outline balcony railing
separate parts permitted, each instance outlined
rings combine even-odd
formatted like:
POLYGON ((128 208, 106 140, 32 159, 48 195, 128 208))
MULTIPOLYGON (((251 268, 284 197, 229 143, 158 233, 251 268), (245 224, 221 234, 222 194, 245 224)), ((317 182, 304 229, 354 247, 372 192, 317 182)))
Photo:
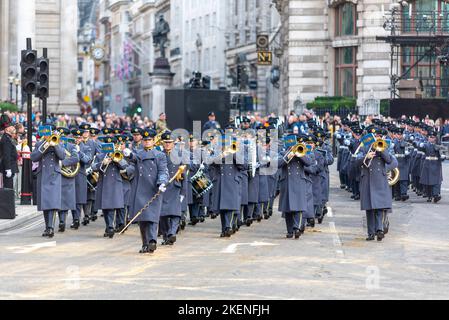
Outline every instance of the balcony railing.
POLYGON ((439 12, 435 11, 419 11, 410 13, 407 11, 399 12, 397 11, 393 13, 388 12, 383 26, 385 30, 392 31, 397 35, 421 35, 425 36, 442 35, 449 35, 449 11, 443 11, 439 12))

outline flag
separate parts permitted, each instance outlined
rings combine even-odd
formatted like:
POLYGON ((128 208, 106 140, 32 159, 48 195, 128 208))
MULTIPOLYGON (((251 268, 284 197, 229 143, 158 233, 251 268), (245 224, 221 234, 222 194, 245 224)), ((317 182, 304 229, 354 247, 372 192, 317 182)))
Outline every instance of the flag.
POLYGON ((38 132, 40 137, 47 137, 51 136, 52 132, 52 127, 50 126, 39 126, 38 132))
POLYGON ((101 144, 101 152, 106 154, 113 153, 115 149, 115 147, 113 143, 105 143, 101 144))
POLYGON ((284 145, 286 149, 288 149, 296 145, 297 143, 297 136, 295 135, 288 135, 283 138, 284 145))
POLYGON ((361 143, 365 146, 369 146, 373 144, 376 140, 374 134, 370 133, 361 138, 361 143))

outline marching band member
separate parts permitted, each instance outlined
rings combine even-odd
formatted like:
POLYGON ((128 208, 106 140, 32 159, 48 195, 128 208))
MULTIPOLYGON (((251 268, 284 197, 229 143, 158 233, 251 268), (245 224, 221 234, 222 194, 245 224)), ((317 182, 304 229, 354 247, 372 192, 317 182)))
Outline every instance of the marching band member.
MULTIPOLYGON (((392 209, 392 193, 388 182, 386 165, 388 165, 392 168, 397 166, 397 161, 389 152, 388 147, 383 151, 372 151, 372 145, 367 146, 363 146, 357 156, 358 165, 362 166, 361 172, 360 183, 361 210, 366 211, 368 234, 367 241, 373 241, 377 235, 377 241, 381 241, 385 237, 384 228, 384 223, 386 220, 387 211, 392 209), (371 162, 370 167, 364 160, 365 158, 371 162)), ((378 128, 369 128, 368 132, 373 132, 378 140, 386 134, 385 130, 378 128)))
POLYGON ((421 143, 421 148, 424 150, 425 154, 420 177, 420 184, 424 186, 428 198, 427 202, 431 202, 438 203, 441 199, 441 185, 443 180, 442 171, 442 162, 447 158, 443 153, 442 155, 440 148, 436 145, 437 133, 434 131, 429 131, 428 136, 428 143, 421 143))
MULTIPOLYGON (((185 173, 183 173, 182 178, 178 180, 178 179, 168 186, 162 197, 162 205, 160 219, 160 225, 163 241, 162 245, 173 245, 176 241, 176 235, 180 224, 182 212, 182 203, 186 195, 186 191, 185 187, 186 181, 185 173)), ((172 153, 180 150, 175 149, 174 139, 172 139, 170 132, 164 132, 161 137, 163 142, 164 154, 166 158, 168 172, 170 177, 174 176, 177 172, 181 164, 173 164, 172 153)))
POLYGON ((395 135, 394 144, 394 148, 395 156, 398 161, 398 166, 400 173, 400 182, 392 188, 395 190, 395 201, 405 201, 409 199, 408 192, 409 181, 410 171, 410 153, 407 147, 407 143, 404 138, 404 128, 398 128, 394 129, 395 135))
POLYGON ((192 135, 190 135, 190 140, 189 144, 190 148, 190 159, 189 170, 186 177, 187 181, 187 201, 189 209, 190 219, 189 225, 195 226, 195 225, 204 220, 204 210, 201 210, 202 202, 202 197, 194 195, 191 179, 200 169, 204 171, 207 168, 202 164, 196 164, 194 154, 195 150, 199 147, 199 141, 192 135))
POLYGON ((361 137, 364 131, 359 127, 355 127, 351 129, 353 133, 353 138, 349 147, 349 149, 351 156, 349 160, 350 164, 349 165, 349 175, 351 178, 352 183, 351 184, 352 193, 351 199, 360 200, 360 178, 361 170, 359 165, 357 165, 357 155, 355 154, 359 147, 361 143, 361 137))
MULTIPOLYGON (((51 144, 45 138, 37 143, 31 154, 31 160, 34 162, 39 162, 39 166, 36 171, 37 175, 37 202, 38 212, 43 210, 46 228, 42 236, 52 238, 54 235, 54 222, 56 212, 61 211, 62 201, 61 189, 62 185, 62 178, 60 165, 59 161, 65 160, 65 150, 61 144, 51 144), (44 150, 40 150, 41 145, 44 150)), ((53 125, 51 131, 55 129, 53 125)))
MULTIPOLYGON (((304 172, 304 168, 313 164, 313 161, 309 154, 299 158, 295 153, 290 152, 288 156, 286 154, 289 150, 281 153, 282 158, 279 161, 279 165, 281 169, 280 184, 280 190, 279 211, 282 212, 286 222, 287 232, 287 238, 290 239, 294 236, 297 240, 301 235, 301 226, 304 224, 302 220, 304 212, 308 210, 307 191, 306 181, 307 179, 304 172)), ((301 136, 298 136, 298 142, 302 141, 301 136)))
MULTIPOLYGON (((122 181, 124 200, 124 207, 116 211, 116 225, 115 232, 120 233, 124 228, 127 222, 127 214, 129 214, 130 197, 131 189, 131 181, 133 177, 134 169, 132 166, 127 166, 126 168, 120 171, 122 177, 122 181)), ((129 138, 125 135, 117 135, 116 137, 118 150, 120 150, 124 155, 126 160, 131 154, 131 150, 127 148, 126 143, 129 138)))
POLYGON ((70 229, 78 230, 80 225, 81 217, 81 210, 84 214, 83 221, 83 225, 85 226, 89 223, 90 215, 90 209, 86 206, 88 201, 87 198, 88 193, 86 173, 86 167, 92 160, 91 155, 92 151, 88 145, 84 143, 83 136, 84 129, 78 128, 80 129, 73 129, 71 133, 76 140, 76 150, 79 155, 80 165, 80 169, 79 174, 75 177, 76 191, 76 209, 72 210, 73 222, 70 229))
POLYGON ((142 241, 142 248, 139 253, 153 253, 157 247, 158 224, 159 224, 162 205, 162 197, 156 197, 147 209, 145 207, 151 196, 157 195, 159 191, 162 193, 166 191, 166 186, 169 180, 166 155, 154 149, 154 139, 157 135, 157 131, 150 129, 145 129, 143 133, 143 148, 131 154, 130 162, 135 169, 134 178, 132 182, 130 217, 131 218, 141 213, 136 219, 139 224, 142 241))
POLYGON ((317 147, 321 148, 324 153, 324 170, 322 173, 323 178, 322 180, 322 187, 321 185, 323 204, 322 202, 323 209, 322 211, 323 215, 320 222, 319 218, 318 221, 321 224, 324 217, 328 212, 326 205, 329 200, 330 188, 330 177, 329 168, 334 162, 334 158, 332 152, 332 147, 325 142, 325 138, 330 136, 330 134, 326 135, 324 131, 320 130, 314 135, 319 139, 317 143, 317 147))
MULTIPOLYGON (((91 140, 93 141, 92 146, 93 147, 94 147, 93 151, 91 154, 92 158, 90 163, 84 167, 89 168, 90 168, 92 163, 94 160, 97 154, 101 153, 101 143, 98 139, 98 135, 101 131, 99 129, 95 128, 91 128, 90 131, 91 140)), ((87 194, 88 206, 91 208, 90 213, 90 218, 92 222, 95 222, 97 219, 98 212, 95 208, 95 200, 96 196, 95 191, 88 188, 88 196, 87 194)))
POLYGON ((213 188, 211 194, 211 208, 212 212, 219 212, 221 219, 221 224, 222 228, 221 237, 230 237, 232 234, 233 219, 235 215, 240 209, 240 171, 244 170, 244 166, 236 163, 236 152, 234 152, 232 146, 224 144, 227 137, 223 136, 222 143, 218 143, 214 147, 215 152, 207 159, 207 163, 211 169, 215 171, 212 175, 213 188), (218 150, 223 145, 224 152, 218 152, 218 150))
MULTIPOLYGON (((109 154, 104 153, 97 155, 97 156, 92 166, 93 171, 99 173, 99 179, 96 194, 96 199, 95 203, 96 209, 102 209, 106 226, 104 237, 113 238, 115 233, 114 224, 114 216, 116 211, 125 207, 125 204, 123 190, 123 179, 120 173, 121 170, 125 170, 128 165, 127 161, 123 159, 119 161, 114 161, 109 154)), ((116 141, 115 137, 106 137, 103 141, 106 143, 115 145, 117 141, 116 141)))
MULTIPOLYGON (((58 213, 59 217, 59 228, 58 232, 65 233, 66 225, 66 218, 69 210, 73 212, 76 210, 76 188, 75 177, 66 177, 62 174, 61 188, 61 201, 62 199, 61 209, 58 213)), ((66 140, 64 149, 67 150, 66 158, 62 162, 62 166, 67 167, 77 165, 79 161, 79 157, 76 146, 72 143, 66 140)), ((68 139, 68 137, 71 133, 69 129, 60 127, 55 130, 59 132, 61 139, 68 139)))

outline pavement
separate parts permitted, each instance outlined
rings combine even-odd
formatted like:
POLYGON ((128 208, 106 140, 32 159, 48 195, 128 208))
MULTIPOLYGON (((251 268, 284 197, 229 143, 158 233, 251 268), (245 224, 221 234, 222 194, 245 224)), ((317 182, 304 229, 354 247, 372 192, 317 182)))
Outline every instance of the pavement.
MULTIPOLYGON (((229 299, 233 300, 304 299, 449 299, 449 184, 446 180, 443 185, 442 202, 429 205, 424 198, 418 198, 413 194, 410 201, 395 203, 393 213, 390 217, 390 231, 383 242, 366 242, 365 219, 359 203, 350 199, 348 193, 339 189, 335 166, 332 170, 330 212, 322 224, 311 230, 298 240, 285 239, 285 223, 278 212, 270 219, 245 228, 229 239, 220 238, 220 219, 207 221, 194 227, 190 226, 178 236, 178 242, 172 247, 159 247, 153 255, 138 255, 141 246, 139 233, 135 225, 123 236, 116 236, 112 240, 103 238, 104 224, 101 220, 75 231, 70 230, 49 240, 42 238, 43 220, 40 216, 0 232, 0 266, 3 271, 0 276, 0 299, 117 299, 121 300, 150 299, 229 299)), ((449 164, 444 164, 444 176, 449 177, 449 164)))

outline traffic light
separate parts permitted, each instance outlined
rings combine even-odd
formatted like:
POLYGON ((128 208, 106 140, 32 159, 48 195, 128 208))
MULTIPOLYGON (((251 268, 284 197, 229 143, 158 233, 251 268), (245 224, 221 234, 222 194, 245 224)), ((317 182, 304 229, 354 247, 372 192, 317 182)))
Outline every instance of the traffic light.
POLYGON ((138 114, 141 114, 143 110, 141 106, 139 105, 138 105, 136 110, 138 114))
POLYGON ((237 86, 240 88, 245 87, 247 83, 248 77, 246 73, 246 67, 242 65, 238 65, 237 68, 237 86))
POLYGON ((24 92, 28 94, 35 94, 37 87, 37 69, 36 65, 37 59, 37 50, 22 50, 21 55, 21 81, 24 92))
POLYGON ((49 59, 45 58, 40 58, 38 59, 37 60, 37 89, 36 96, 40 98, 48 98, 49 96, 49 59))

